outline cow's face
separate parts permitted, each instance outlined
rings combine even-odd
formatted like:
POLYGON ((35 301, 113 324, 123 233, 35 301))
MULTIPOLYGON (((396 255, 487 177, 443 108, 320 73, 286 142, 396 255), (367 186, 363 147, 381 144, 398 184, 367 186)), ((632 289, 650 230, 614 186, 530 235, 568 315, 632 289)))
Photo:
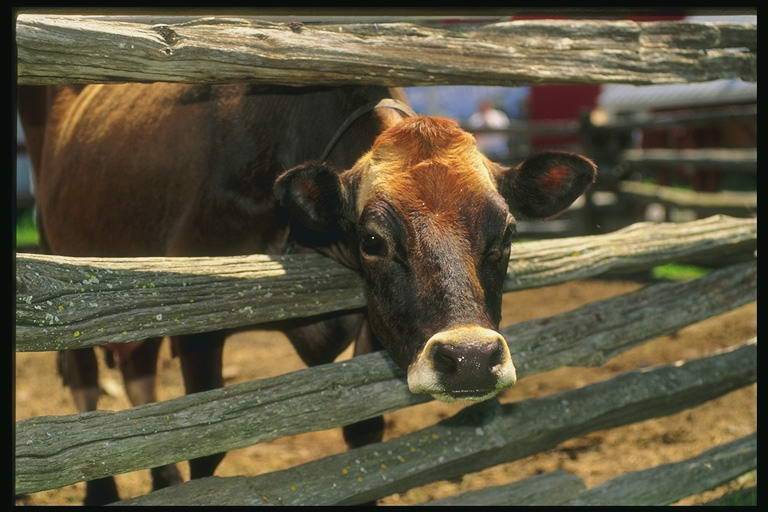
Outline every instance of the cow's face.
POLYGON ((381 133, 370 150, 350 169, 340 173, 313 162, 287 171, 276 181, 276 195, 291 218, 293 234, 301 243, 318 248, 359 271, 366 284, 369 330, 407 373, 409 389, 415 393, 428 393, 441 400, 490 398, 517 380, 507 340, 498 331, 501 313, 502 285, 506 274, 516 218, 545 218, 564 210, 594 181, 596 167, 584 157, 563 153, 547 153, 533 157, 511 170, 492 163, 477 151, 474 138, 448 119, 415 116, 381 133))

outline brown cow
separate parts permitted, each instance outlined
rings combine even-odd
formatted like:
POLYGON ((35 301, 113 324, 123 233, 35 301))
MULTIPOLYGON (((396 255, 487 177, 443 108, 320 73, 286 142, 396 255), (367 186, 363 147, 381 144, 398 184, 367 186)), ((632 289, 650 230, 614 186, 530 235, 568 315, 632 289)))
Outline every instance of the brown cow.
MULTIPOLYGON (((197 86, 169 84, 133 84, 20 90, 20 106, 35 171, 39 224, 49 253, 74 256, 211 256, 317 250, 358 271, 364 278, 368 304, 366 313, 286 324, 282 328, 308 366, 331 362, 356 337, 355 356, 384 348, 406 372, 411 392, 428 393, 441 400, 484 400, 513 384, 516 378, 508 343, 498 331, 502 290, 516 218, 545 218, 564 210, 594 181, 596 169, 589 160, 573 154, 549 153, 533 157, 514 168, 504 168, 486 159, 477 149, 474 138, 449 119, 406 115, 398 108, 373 108, 384 98, 404 99, 400 91, 379 87, 308 88, 268 88, 243 85, 197 86), (47 106, 44 116, 39 110, 44 95, 47 106), (338 141, 327 147, 341 125, 338 141), (317 161, 326 147, 330 152, 323 161, 317 161)), ((226 331, 171 337, 181 361, 186 391, 190 393, 222 386, 221 357, 226 331)), ((136 405, 155 400, 154 387, 159 338, 115 347, 131 402, 136 405)), ((97 408, 98 378, 93 348, 62 352, 61 371, 80 411, 97 408)), ((347 444, 355 447, 382 439, 383 420, 379 417, 343 428, 347 444)), ((118 499, 113 479, 88 482, 86 503, 107 502, 118 499)), ((224 453, 190 460, 192 478, 212 475, 224 453)), ((155 489, 180 481, 174 464, 151 470, 155 489)))

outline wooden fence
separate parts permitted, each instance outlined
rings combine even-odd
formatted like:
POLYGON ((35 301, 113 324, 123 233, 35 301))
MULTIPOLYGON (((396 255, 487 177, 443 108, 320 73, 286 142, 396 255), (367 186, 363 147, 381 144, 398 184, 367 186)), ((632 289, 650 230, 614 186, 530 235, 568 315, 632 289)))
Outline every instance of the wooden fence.
MULTIPOLYGON (((637 148, 623 149, 616 142, 616 137, 628 136, 631 130, 653 128, 711 126, 719 122, 738 121, 756 121, 756 105, 743 105, 734 107, 712 109, 707 112, 646 113, 609 118, 595 122, 590 115, 583 116, 581 129, 586 151, 598 161, 606 171, 601 178, 600 187, 616 192, 626 204, 644 207, 652 203, 662 204, 667 210, 685 209, 693 212, 699 217, 720 213, 738 216, 747 216, 756 213, 757 193, 752 191, 721 190, 705 192, 670 186, 666 184, 648 183, 639 180, 640 174, 652 177, 658 170, 679 166, 686 166, 692 169, 716 169, 720 174, 731 173, 754 175, 757 171, 757 148, 706 148, 684 149, 660 148, 641 149, 637 148)), ((637 220, 637 212, 628 211, 631 217, 637 220)))
POLYGON ((268 84, 307 85, 379 84, 384 85, 474 84, 507 86, 524 83, 555 82, 659 84, 710 80, 724 78, 756 79, 756 29, 755 25, 653 22, 570 20, 525 20, 485 24, 478 27, 437 27, 414 23, 322 24, 281 23, 233 18, 200 18, 181 23, 156 25, 71 16, 20 15, 16 23, 17 69, 19 84, 43 84, 85 82, 148 82, 159 81, 213 83, 240 81, 268 84))
MULTIPOLYGON (((17 21, 20 83, 171 80, 196 82, 250 80, 266 83, 504 83, 526 80, 666 82, 754 75, 754 27, 632 22, 508 22, 467 29, 401 24, 299 25, 209 18, 171 26, 68 17, 21 15, 17 21), (297 59, 283 59, 289 46, 297 59), (56 50, 67 44, 67 55, 56 50)), ((356 504, 533 454, 585 433, 678 412, 756 382, 756 338, 720 353, 688 362, 622 374, 610 380, 550 396, 501 406, 496 399, 474 405, 435 425, 401 437, 257 477, 204 478, 129 500, 125 504, 356 504)), ((67 350, 100 344, 250 325, 279 325, 292 319, 364 308, 360 278, 319 255, 256 256, 225 258, 81 258, 20 254, 16 258, 16 351, 67 350)), ((409 392, 401 371, 384 352, 121 411, 32 418, 16 423, 15 493, 27 493, 211 454, 297 433, 342 426, 432 399, 409 392)), ((595 366, 642 342, 755 300, 756 263, 752 261, 724 267, 691 282, 658 284, 552 317, 506 327, 520 378, 564 366, 595 366)), ((683 257, 752 254, 756 244, 756 220, 719 216, 683 224, 637 224, 611 234, 516 244, 504 284, 505 292, 616 272, 642 269, 683 257)), ((669 503, 732 479, 756 467, 755 435, 715 448, 689 460, 623 476, 588 490, 577 477, 559 472, 431 503, 437 504, 669 503)))
POLYGON ((720 213, 742 217, 756 213, 757 197, 756 192, 726 190, 715 192, 704 192, 628 179, 631 174, 653 175, 654 171, 672 166, 686 165, 691 168, 715 169, 723 173, 755 174, 757 165, 756 148, 647 149, 623 149, 622 145, 629 142, 631 131, 635 129, 708 126, 718 122, 756 120, 756 105, 744 105, 736 107, 718 108, 706 112, 640 113, 609 117, 601 110, 594 121, 589 113, 585 113, 580 121, 526 121, 514 120, 507 129, 465 129, 475 134, 493 134, 507 137, 509 154, 506 160, 499 162, 508 165, 515 165, 531 153, 530 136, 543 134, 579 136, 580 144, 561 144, 551 149, 584 153, 598 161, 601 172, 598 181, 584 197, 584 201, 571 207, 554 222, 522 221, 517 228, 521 236, 532 237, 572 236, 593 232, 598 225, 614 230, 642 219, 645 206, 654 203, 663 205, 666 211, 684 209, 695 212, 696 217, 700 218, 720 213), (595 193, 606 194, 615 199, 602 204, 595 199, 595 193))

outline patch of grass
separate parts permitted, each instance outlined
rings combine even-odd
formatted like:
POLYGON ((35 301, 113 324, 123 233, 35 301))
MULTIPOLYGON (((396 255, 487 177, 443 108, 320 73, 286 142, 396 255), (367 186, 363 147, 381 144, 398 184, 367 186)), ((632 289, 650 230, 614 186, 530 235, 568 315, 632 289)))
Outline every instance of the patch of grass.
POLYGON ((676 281, 686 281, 698 278, 703 276, 710 272, 710 270, 705 268, 694 265, 675 263, 666 264, 654 267, 652 271, 652 275, 654 279, 658 279, 676 281))
POLYGON ((17 219, 16 228, 16 247, 31 246, 39 245, 39 237, 34 220, 33 212, 31 210, 23 212, 17 219))

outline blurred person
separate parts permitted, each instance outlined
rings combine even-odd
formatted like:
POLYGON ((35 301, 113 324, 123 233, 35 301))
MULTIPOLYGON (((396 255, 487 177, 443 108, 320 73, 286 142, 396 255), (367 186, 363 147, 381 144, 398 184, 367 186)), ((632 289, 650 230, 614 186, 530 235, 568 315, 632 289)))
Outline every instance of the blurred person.
MULTIPOLYGON (((507 129, 510 125, 509 117, 502 111, 495 108, 490 100, 482 100, 478 106, 478 111, 471 115, 468 121, 468 127, 473 130, 482 128, 501 129, 507 129)), ((475 135, 478 147, 485 155, 494 160, 505 160, 509 157, 508 134, 496 134, 486 133, 475 135)))

